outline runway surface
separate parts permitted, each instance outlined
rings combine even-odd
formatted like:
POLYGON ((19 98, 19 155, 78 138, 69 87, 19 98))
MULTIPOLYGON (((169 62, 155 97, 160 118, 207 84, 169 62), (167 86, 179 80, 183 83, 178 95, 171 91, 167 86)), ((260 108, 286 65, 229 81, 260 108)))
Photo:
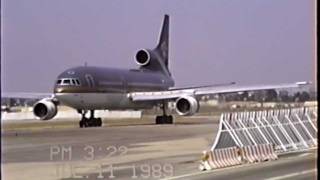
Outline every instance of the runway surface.
POLYGON ((269 179, 285 178, 292 179, 315 179, 315 173, 316 151, 281 156, 279 160, 259 164, 238 166, 210 171, 200 172, 198 168, 201 152, 211 146, 218 129, 218 119, 210 117, 189 118, 187 123, 178 123, 174 125, 157 125, 109 126, 98 128, 79 129, 74 127, 56 128, 7 130, 2 132, 2 167, 4 179, 214 179, 269 179))

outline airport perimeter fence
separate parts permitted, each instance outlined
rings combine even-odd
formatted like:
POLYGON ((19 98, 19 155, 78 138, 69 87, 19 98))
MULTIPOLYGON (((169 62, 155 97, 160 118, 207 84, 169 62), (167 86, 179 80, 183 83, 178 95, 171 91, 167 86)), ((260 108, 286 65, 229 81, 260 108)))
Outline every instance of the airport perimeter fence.
POLYGON ((317 147, 317 119, 318 111, 316 106, 307 107, 286 109, 275 109, 260 111, 245 112, 223 113, 220 118, 219 130, 212 147, 209 152, 205 151, 200 168, 201 170, 225 167, 239 164, 239 160, 242 163, 251 163, 277 159, 280 154, 291 152, 308 150, 317 147))

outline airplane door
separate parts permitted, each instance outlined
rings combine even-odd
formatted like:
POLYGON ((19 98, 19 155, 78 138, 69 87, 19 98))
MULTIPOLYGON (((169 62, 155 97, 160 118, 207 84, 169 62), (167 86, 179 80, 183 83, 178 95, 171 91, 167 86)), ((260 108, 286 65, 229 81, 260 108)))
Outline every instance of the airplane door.
POLYGON ((87 83, 89 87, 94 87, 95 85, 94 80, 92 76, 93 75, 87 74, 85 76, 87 83))

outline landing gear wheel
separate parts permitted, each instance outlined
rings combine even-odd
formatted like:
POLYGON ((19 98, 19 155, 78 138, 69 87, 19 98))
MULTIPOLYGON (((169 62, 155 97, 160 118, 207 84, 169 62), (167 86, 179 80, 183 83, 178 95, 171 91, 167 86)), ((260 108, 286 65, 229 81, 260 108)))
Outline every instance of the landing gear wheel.
POLYGON ((156 124, 173 124, 173 116, 171 115, 167 116, 167 115, 163 116, 156 116, 156 124))
POLYGON ((156 116, 156 124, 163 124, 162 117, 163 116, 156 116))
POLYGON ((97 126, 100 127, 102 126, 102 119, 101 118, 97 118, 97 126))
POLYGON ((166 116, 165 120, 165 124, 173 124, 173 116, 171 115, 167 116, 166 116))
POLYGON ((79 127, 82 128, 84 127, 84 121, 82 120, 80 121, 79 122, 79 127))
POLYGON ((97 127, 98 126, 98 122, 96 118, 95 118, 91 120, 92 122, 92 127, 97 127))
POLYGON ((90 124, 89 119, 85 119, 84 123, 84 127, 87 128, 87 127, 91 127, 91 122, 90 124))
POLYGON ((156 116, 156 124, 173 124, 173 116, 171 115, 166 115, 167 103, 168 102, 163 101, 162 105, 163 115, 161 116, 156 116))
POLYGON ((92 118, 94 119, 90 119, 90 127, 101 127, 102 126, 102 122, 101 118, 92 118))
POLYGON ((98 125, 98 119, 97 118, 93 118, 92 120, 91 118, 92 124, 91 123, 92 127, 97 127, 98 125))
POLYGON ((91 111, 91 115, 90 118, 87 118, 85 117, 86 111, 80 110, 77 111, 82 114, 82 118, 79 122, 79 126, 80 128, 93 127, 101 127, 102 125, 102 119, 100 118, 95 118, 94 115, 94 110, 89 110, 91 111))

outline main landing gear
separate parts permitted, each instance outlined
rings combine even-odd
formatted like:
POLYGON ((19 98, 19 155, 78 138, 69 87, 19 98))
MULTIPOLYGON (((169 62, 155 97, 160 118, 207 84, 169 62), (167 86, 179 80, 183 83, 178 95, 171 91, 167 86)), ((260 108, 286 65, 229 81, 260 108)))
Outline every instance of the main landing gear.
POLYGON ((167 115, 166 113, 167 103, 165 102, 163 102, 161 107, 163 111, 163 115, 161 116, 156 116, 156 121, 155 119, 156 124, 173 124, 173 116, 171 115, 167 115))
POLYGON ((85 117, 86 111, 79 111, 82 115, 82 119, 80 120, 79 125, 80 128, 93 127, 100 127, 102 126, 102 122, 101 118, 95 118, 94 115, 94 110, 90 110, 90 118, 85 117))

